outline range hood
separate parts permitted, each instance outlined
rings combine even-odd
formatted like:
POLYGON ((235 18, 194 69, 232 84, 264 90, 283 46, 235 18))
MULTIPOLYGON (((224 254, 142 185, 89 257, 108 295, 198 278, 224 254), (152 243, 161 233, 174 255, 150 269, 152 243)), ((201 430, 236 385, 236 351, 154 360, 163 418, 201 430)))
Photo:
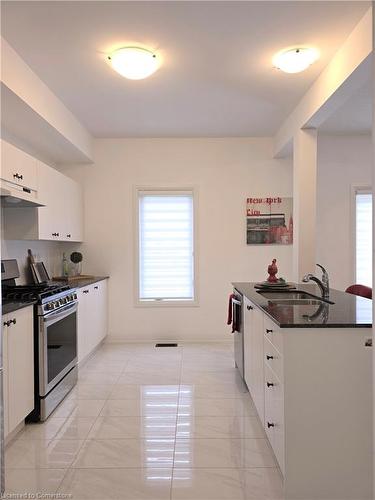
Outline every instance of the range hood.
POLYGON ((1 206, 5 208, 17 208, 34 207, 38 207, 45 206, 37 197, 37 192, 8 182, 1 179, 0 184, 0 188, 1 206))

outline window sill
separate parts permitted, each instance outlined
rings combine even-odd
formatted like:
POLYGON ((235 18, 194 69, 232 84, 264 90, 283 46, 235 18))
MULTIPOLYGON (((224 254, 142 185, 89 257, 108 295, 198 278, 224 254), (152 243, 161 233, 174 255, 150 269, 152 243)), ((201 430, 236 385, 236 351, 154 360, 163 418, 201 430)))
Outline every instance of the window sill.
POLYGON ((153 307, 157 308, 170 307, 199 307, 199 303, 198 300, 143 300, 137 299, 135 303, 135 307, 146 308, 153 307))

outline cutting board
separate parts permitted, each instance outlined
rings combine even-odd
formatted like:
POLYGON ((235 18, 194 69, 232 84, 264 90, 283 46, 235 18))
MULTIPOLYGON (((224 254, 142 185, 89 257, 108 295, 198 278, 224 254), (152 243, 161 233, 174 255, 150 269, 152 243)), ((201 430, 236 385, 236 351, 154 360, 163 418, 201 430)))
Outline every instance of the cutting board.
POLYGON ((55 281, 61 281, 72 282, 82 280, 92 279, 95 277, 92 275, 78 275, 76 276, 67 276, 53 277, 52 280, 55 281))

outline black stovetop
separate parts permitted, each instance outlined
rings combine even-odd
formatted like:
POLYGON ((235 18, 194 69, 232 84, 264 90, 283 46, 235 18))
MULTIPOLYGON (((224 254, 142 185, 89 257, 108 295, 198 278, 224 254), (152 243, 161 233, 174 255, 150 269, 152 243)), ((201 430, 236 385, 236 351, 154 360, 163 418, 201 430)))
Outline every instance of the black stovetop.
POLYGON ((49 282, 40 284, 17 285, 13 284, 4 284, 3 281, 2 290, 2 295, 3 299, 15 301, 26 301, 35 300, 39 302, 46 298, 57 294, 61 292, 69 290, 70 286, 65 284, 49 282))

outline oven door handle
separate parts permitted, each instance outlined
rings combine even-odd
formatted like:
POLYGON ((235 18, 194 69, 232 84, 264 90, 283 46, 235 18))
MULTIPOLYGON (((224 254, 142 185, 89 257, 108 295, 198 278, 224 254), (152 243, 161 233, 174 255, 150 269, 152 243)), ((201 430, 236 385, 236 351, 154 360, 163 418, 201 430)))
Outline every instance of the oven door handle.
POLYGON ((43 319, 44 323, 46 323, 54 320, 58 320, 63 318, 67 316, 72 312, 77 309, 77 303, 72 303, 74 304, 69 304, 63 308, 57 311, 52 312, 44 316, 43 319))
POLYGON ((242 306, 242 301, 240 301, 236 299, 232 298, 232 303, 239 306, 242 306))

